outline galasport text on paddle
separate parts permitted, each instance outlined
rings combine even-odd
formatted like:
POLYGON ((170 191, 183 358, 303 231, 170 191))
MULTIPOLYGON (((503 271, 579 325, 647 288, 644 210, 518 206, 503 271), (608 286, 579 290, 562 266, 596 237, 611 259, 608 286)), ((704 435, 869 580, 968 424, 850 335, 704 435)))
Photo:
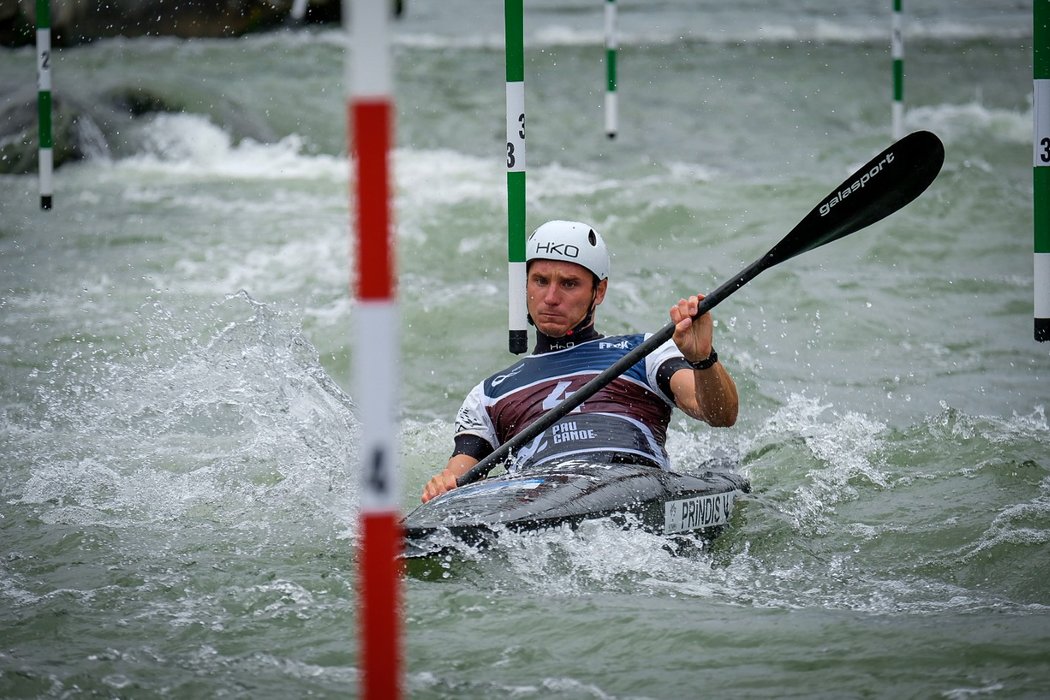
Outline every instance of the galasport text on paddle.
MULTIPOLYGON (((916 131, 896 142, 855 172, 827 196, 778 243, 764 255, 704 298, 693 318, 703 315, 766 269, 867 227, 904 207, 924 192, 937 176, 944 161, 944 148, 938 137, 929 131, 916 131)), ((480 461, 456 480, 461 487, 482 478, 512 452, 540 434, 673 336, 675 325, 672 321, 571 395, 480 461)))

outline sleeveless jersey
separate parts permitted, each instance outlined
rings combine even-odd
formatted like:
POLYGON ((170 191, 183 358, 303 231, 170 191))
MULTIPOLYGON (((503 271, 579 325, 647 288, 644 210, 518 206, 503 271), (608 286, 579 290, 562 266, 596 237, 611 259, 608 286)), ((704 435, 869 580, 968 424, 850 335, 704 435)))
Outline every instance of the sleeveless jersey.
MULTIPOLYGON (((657 373, 661 365, 669 359, 683 357, 670 339, 518 451, 511 469, 526 463, 539 464, 556 458, 635 459, 668 468, 669 460, 664 447, 667 428, 675 402, 658 387, 657 373)), ((477 435, 495 448, 511 438, 644 341, 649 335, 635 334, 596 339, 562 350, 528 356, 477 384, 467 396, 456 417, 456 435, 477 435)))

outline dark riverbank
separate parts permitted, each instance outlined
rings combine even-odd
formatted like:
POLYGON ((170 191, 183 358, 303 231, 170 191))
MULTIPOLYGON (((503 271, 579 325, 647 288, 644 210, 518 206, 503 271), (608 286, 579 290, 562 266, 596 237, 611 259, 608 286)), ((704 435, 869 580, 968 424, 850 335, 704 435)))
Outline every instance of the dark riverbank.
MULTIPOLYGON (((57 47, 77 45, 101 38, 115 37, 162 36, 219 38, 240 36, 252 32, 274 29, 296 21, 304 23, 326 23, 339 22, 341 18, 341 0, 309 0, 302 18, 292 18, 294 0, 158 0, 51 0, 52 45, 57 47)), ((33 44, 35 40, 36 18, 36 0, 0 0, 0 46, 14 47, 33 44)))
MULTIPOLYGON (((116 37, 231 38, 305 24, 339 24, 342 20, 342 0, 187 0, 51 0, 51 43, 54 48, 80 47, 95 40, 116 37)), ((130 124, 140 116, 151 113, 193 111, 197 105, 157 84, 100 84, 86 91, 62 85, 63 77, 55 77, 59 89, 53 91, 51 107, 54 167, 92 155, 114 155, 120 152, 130 124)), ((18 80, 0 79, 0 173, 23 174, 35 172, 38 167, 38 117, 37 94, 33 75, 20 75, 18 80)), ((0 0, 0 47, 17 48, 36 44, 36 0, 0 0)), ((232 130, 234 137, 268 141, 278 136, 245 117, 238 105, 227 105, 224 95, 211 95, 203 100, 219 105, 216 120, 232 130)), ((390 0, 393 14, 400 17, 405 7, 404 0, 390 0)))

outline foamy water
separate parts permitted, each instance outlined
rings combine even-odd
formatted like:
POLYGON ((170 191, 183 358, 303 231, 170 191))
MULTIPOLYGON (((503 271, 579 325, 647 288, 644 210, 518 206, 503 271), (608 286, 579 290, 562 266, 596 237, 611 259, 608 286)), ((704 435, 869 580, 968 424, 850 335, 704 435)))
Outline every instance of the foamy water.
MULTIPOLYGON (((353 303, 341 31, 286 31, 232 41, 114 40, 57 52, 55 89, 83 106, 107 146, 56 173, 55 210, 39 212, 35 176, 0 176, 0 403, 3 419, 0 694, 12 696, 346 696, 357 689, 356 591, 358 398, 350 381, 353 303), (179 110, 132 119, 113 108, 110 95, 145 86, 179 110)), ((691 697, 699 690, 722 697, 1039 697, 1049 680, 1046 577, 1050 520, 1046 395, 1047 349, 1032 342, 1030 5, 938 3, 909 10, 906 126, 935 131, 947 146, 944 170, 927 193, 886 221, 764 273, 716 308, 716 347, 741 389, 741 421, 729 431, 674 418, 668 452, 683 469, 716 454, 735 458, 754 484, 720 539, 684 553, 657 536, 597 521, 579 530, 507 536, 490 552, 468 549, 405 577, 406 688, 418 697, 691 697)), ((677 297, 713 288, 766 251, 849 173, 889 143, 889 3, 829 9, 825 3, 698 3, 622 4, 621 134, 611 143, 602 130, 601 8, 593 3, 535 3, 527 19, 528 225, 555 217, 582 218, 597 226, 613 247, 613 284, 597 318, 606 332, 657 330, 677 297)), ((407 510, 450 452, 454 412, 470 385, 514 360, 506 351, 506 201, 501 7, 413 2, 396 30, 398 120, 393 161, 399 280, 401 500, 407 510)), ((0 86, 21 85, 34 53, 18 49, 0 61, 0 86)))

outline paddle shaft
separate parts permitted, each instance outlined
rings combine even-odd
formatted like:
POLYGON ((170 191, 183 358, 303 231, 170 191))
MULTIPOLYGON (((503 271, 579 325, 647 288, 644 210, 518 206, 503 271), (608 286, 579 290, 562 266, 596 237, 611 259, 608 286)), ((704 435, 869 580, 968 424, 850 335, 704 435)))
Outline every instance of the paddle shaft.
MULTIPOLYGON (((855 232, 893 213, 912 201, 930 185, 943 164, 944 150, 940 140, 930 132, 920 131, 908 135, 875 157, 834 190, 768 252, 709 294, 701 301, 694 319, 709 311, 766 269, 795 256, 855 232)), ((672 337, 676 325, 672 322, 662 328, 516 435, 501 445, 457 479, 457 485, 462 486, 483 477, 512 452, 539 435, 672 337)))
MULTIPOLYGON (((462 486, 483 477, 509 454, 537 436, 565 416, 672 337, 676 326, 672 322, 666 325, 577 390, 557 405, 539 417, 524 430, 507 441, 457 479, 457 485, 462 486)), ((709 294, 701 301, 693 318, 698 318, 710 310, 769 266, 760 264, 761 260, 755 262, 730 281, 725 283, 709 294)))

